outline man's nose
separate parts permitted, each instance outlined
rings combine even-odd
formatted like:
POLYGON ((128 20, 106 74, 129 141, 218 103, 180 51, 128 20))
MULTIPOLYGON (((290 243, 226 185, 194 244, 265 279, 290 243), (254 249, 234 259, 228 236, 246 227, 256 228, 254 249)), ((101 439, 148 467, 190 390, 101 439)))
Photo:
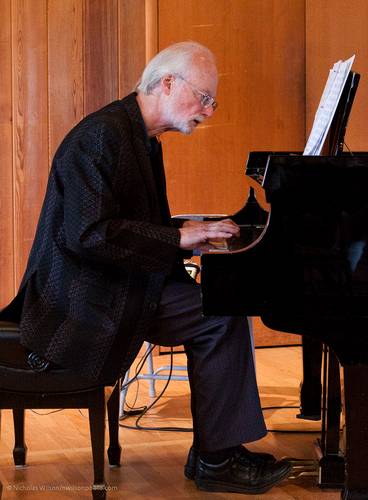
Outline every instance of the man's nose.
POLYGON ((211 117, 213 114, 215 110, 214 110, 212 106, 209 106, 202 109, 202 114, 207 117, 211 117))

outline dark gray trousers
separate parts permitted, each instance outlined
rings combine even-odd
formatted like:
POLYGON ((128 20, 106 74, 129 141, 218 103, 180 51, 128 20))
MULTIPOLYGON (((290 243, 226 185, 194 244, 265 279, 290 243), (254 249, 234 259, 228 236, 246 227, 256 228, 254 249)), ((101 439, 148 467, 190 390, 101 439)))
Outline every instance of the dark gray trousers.
POLYGON ((202 316, 200 289, 199 284, 169 281, 164 288, 158 312, 147 339, 151 343, 164 346, 184 345, 188 361, 188 375, 191 391, 191 407, 193 420, 194 442, 202 451, 214 451, 261 439, 266 434, 266 430, 260 404, 256 379, 251 340, 247 319, 242 317, 202 316))

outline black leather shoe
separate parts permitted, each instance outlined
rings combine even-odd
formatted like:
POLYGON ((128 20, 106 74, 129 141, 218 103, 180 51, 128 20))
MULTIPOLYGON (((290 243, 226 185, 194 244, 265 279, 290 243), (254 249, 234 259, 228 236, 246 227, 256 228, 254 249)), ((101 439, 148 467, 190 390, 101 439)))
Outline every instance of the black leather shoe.
POLYGON ((192 480, 195 478, 197 462, 199 457, 199 452, 191 446, 191 447, 188 454, 187 461, 184 467, 184 474, 187 478, 192 480))
MULTIPOLYGON (((188 454, 187 461, 184 467, 184 476, 191 480, 195 479, 197 462, 199 458, 199 451, 191 447, 188 454)), ((276 458, 272 455, 267 453, 263 453, 253 452, 244 447, 241 444, 238 448, 239 452, 250 459, 256 462, 263 462, 272 463, 276 462, 276 458)))
POLYGON ((291 468, 291 464, 285 460, 272 463, 261 461, 256 462, 238 451, 233 456, 221 464, 217 465, 206 464, 199 458, 196 471, 195 481, 197 486, 200 490, 216 492, 232 492, 248 494, 262 494, 268 491, 272 487, 280 482, 289 475, 291 468))

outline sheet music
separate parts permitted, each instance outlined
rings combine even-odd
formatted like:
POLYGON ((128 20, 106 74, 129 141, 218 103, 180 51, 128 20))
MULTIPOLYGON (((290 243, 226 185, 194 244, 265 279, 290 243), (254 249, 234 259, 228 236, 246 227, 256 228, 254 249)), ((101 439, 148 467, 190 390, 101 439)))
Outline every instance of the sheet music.
POLYGON ((335 113, 341 94, 355 58, 355 54, 346 61, 341 61, 336 62, 330 72, 317 110, 311 132, 304 150, 304 155, 319 155, 322 149, 329 129, 335 113))

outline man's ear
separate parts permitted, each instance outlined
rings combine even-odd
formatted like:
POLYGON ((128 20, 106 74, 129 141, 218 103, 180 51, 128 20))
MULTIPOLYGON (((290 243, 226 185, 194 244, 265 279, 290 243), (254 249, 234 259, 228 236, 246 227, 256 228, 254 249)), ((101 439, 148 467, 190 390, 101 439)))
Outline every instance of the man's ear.
POLYGON ((166 94, 164 95, 169 95, 171 92, 172 84, 174 80, 174 76, 170 74, 169 75, 165 75, 161 80, 161 83, 163 91, 166 94))

